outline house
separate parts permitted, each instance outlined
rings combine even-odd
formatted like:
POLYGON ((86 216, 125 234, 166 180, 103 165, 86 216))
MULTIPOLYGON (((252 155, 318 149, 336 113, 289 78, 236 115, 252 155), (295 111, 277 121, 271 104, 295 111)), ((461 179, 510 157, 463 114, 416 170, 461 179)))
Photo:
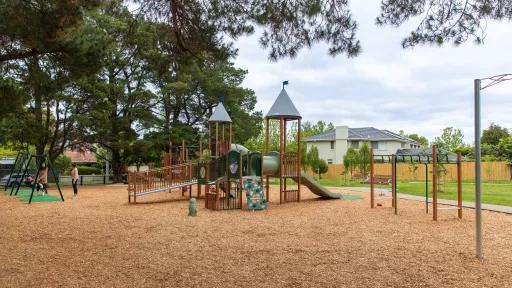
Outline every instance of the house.
POLYGON ((375 155, 388 155, 395 154, 398 149, 415 149, 420 148, 420 144, 413 140, 387 130, 380 130, 373 127, 353 128, 346 126, 338 126, 333 130, 327 131, 323 133, 306 138, 303 140, 308 150, 315 146, 319 151, 319 157, 324 160, 329 164, 339 164, 343 163, 343 158, 349 147, 357 149, 365 142, 369 142, 373 150, 375 155))
POLYGON ((64 151, 64 155, 70 158, 72 162, 77 164, 80 165, 90 166, 96 164, 97 162, 97 158, 95 153, 89 150, 85 149, 81 150, 68 150, 64 151))

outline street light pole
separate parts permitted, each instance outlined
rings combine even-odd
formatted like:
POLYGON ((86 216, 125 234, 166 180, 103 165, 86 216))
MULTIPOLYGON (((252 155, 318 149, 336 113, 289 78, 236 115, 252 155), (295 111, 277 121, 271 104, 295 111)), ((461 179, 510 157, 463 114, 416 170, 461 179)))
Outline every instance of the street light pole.
POLYGON ((480 79, 474 79, 474 90, 475 112, 475 210, 476 232, 475 236, 476 238, 476 257, 481 260, 483 259, 482 242, 482 228, 481 205, 481 138, 481 118, 480 103, 481 81, 480 79))

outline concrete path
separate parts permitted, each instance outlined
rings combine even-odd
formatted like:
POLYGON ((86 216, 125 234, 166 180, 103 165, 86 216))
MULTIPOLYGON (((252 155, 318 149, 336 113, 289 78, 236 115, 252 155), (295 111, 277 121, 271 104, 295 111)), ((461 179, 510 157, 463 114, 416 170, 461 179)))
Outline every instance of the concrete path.
MULTIPOLYGON (((482 209, 490 211, 512 214, 512 207, 499 205, 487 204, 482 203, 482 209)), ((330 189, 341 189, 351 191, 360 192, 364 192, 369 193, 371 188, 365 187, 327 187, 330 189)), ((402 199, 423 202, 425 202, 425 197, 398 193, 398 198, 402 199)), ((454 200, 438 199, 438 203, 444 205, 457 206, 457 201, 454 200)), ((475 203, 471 202, 463 201, 462 203, 463 207, 475 209, 475 203)), ((380 189, 376 188, 375 191, 377 193, 381 192, 390 194, 390 189, 380 189)), ((432 198, 429 198, 429 203, 432 203, 432 198)))

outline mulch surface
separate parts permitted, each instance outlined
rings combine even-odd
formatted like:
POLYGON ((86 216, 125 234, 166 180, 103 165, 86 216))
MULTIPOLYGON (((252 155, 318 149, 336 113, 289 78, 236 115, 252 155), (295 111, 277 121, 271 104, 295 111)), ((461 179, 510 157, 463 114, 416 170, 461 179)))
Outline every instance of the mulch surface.
POLYGON ((512 287, 512 215, 484 211, 484 263, 474 259, 474 210, 464 210, 464 220, 456 219, 456 211, 440 211, 440 221, 434 222, 424 211, 423 203, 399 200, 399 215, 394 216, 388 202, 382 207, 370 210, 367 193, 360 201, 342 200, 319 200, 305 188, 302 203, 278 204, 279 194, 273 189, 271 205, 267 211, 210 211, 205 209, 203 199, 198 200, 198 217, 188 217, 188 204, 179 191, 157 194, 139 198, 140 204, 128 205, 126 186, 119 185, 80 187, 80 197, 73 202, 71 188, 64 188, 66 202, 36 203, 29 205, 13 197, 0 195, 0 287, 373 287, 512 287))

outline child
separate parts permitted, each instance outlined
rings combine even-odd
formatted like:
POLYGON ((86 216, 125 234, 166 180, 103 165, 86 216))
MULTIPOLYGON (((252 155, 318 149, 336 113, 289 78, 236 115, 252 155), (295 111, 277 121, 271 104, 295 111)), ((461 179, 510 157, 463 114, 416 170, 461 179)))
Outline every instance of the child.
POLYGON ((48 193, 47 191, 47 187, 48 179, 47 181, 48 175, 48 167, 47 167, 45 162, 42 162, 39 169, 38 173, 38 177, 36 180, 36 185, 37 191, 42 193, 43 195, 48 193))
POLYGON ((78 190, 77 185, 79 177, 78 171, 76 165, 76 163, 73 163, 72 166, 73 167, 71 171, 72 184, 73 190, 73 198, 76 198, 78 195, 78 190))
POLYGON ((32 187, 34 183, 34 180, 32 176, 30 174, 25 180, 25 185, 28 187, 32 187))

